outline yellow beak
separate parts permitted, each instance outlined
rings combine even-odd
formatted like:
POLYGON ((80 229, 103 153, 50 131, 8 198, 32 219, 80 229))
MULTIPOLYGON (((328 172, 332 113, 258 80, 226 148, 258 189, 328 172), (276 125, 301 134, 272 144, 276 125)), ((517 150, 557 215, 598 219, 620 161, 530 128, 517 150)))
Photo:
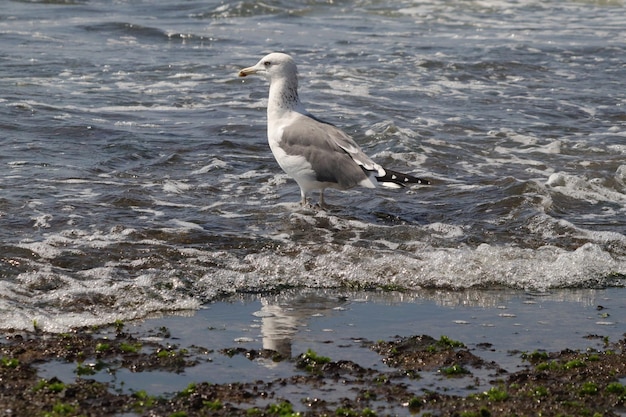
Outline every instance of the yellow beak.
POLYGON ((255 74, 257 71, 255 67, 247 67, 249 68, 245 68, 239 71, 238 76, 241 77, 246 77, 244 76, 255 74))

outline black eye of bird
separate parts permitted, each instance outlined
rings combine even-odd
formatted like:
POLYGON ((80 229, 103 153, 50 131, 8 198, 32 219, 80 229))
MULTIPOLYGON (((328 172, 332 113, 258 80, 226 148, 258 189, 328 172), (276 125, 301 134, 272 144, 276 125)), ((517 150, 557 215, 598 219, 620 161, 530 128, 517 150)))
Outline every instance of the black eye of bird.
POLYGON ((265 61, 264 64, 265 67, 267 67, 271 66, 271 62, 269 61, 265 61))

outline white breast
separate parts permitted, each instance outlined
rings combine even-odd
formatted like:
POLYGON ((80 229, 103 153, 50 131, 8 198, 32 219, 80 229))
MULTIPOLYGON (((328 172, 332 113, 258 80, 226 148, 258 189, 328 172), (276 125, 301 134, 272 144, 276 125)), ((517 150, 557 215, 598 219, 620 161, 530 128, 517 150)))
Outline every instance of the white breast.
MULTIPOLYGON (((295 180, 304 192, 309 192, 315 190, 332 186, 332 184, 328 184, 317 181, 317 176, 311 165, 304 156, 298 155, 287 154, 280 144, 281 139, 284 127, 290 123, 290 117, 283 117, 279 122, 268 125, 268 141, 272 152, 276 160, 285 173, 286 173, 295 180)), ((298 117, 297 113, 293 112, 290 116, 298 117)))

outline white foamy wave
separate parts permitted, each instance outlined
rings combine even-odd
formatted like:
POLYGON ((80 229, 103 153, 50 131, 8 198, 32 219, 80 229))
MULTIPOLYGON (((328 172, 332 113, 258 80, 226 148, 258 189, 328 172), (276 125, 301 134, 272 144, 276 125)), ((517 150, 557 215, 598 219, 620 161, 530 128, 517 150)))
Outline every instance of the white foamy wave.
MULTIPOLYGON (((600 202, 611 202, 620 204, 626 207, 626 194, 617 190, 609 188, 604 184, 605 180, 600 178, 587 179, 577 176, 564 173, 554 173, 549 178, 546 184, 556 191, 573 198, 586 201, 592 204, 600 202)), ((623 174, 621 173, 622 167, 616 172, 615 178, 619 181, 623 174)))
POLYGON ((170 227, 158 231, 162 239, 137 239, 138 230, 118 228, 96 233, 76 230, 61 234, 51 234, 41 242, 23 243, 19 245, 37 255, 31 259, 18 259, 14 262, 30 265, 28 270, 17 275, 13 284, 3 280, 6 299, 0 303, 3 318, 0 328, 29 328, 34 320, 43 328, 56 331, 75 326, 144 317, 155 312, 198 308, 204 300, 241 291, 266 291, 286 287, 329 288, 396 288, 410 290, 425 288, 463 289, 500 287, 545 290, 552 288, 622 285, 626 271, 626 260, 603 249, 603 242, 626 247, 625 237, 617 233, 579 231, 584 237, 598 241, 586 243, 573 250, 547 245, 535 249, 504 245, 482 244, 477 246, 437 247, 427 243, 428 239, 455 239, 466 233, 460 226, 437 223, 411 227, 414 231, 385 227, 374 227, 364 222, 318 213, 313 215, 296 213, 289 216, 289 224, 297 230, 303 223, 319 232, 318 239, 331 239, 323 244, 301 242, 295 244, 290 233, 275 234, 270 240, 253 249, 252 244, 259 236, 250 236, 246 252, 212 249, 211 245, 193 248, 171 247, 171 237, 204 232, 199 225, 179 220, 170 221, 170 227), (102 265, 80 270, 80 259, 96 252, 102 265), (132 243, 137 249, 121 257, 114 255, 132 243), (56 265, 71 262, 74 272, 56 265), (347 235, 343 242, 336 242, 338 233, 347 235))
MULTIPOLYGON (((38 328, 48 331, 65 331, 73 327, 105 324, 120 319, 126 320, 142 318, 156 312, 197 309, 201 305, 197 299, 177 293, 175 284, 172 286, 174 291, 160 291, 156 287, 163 284, 163 278, 169 275, 165 272, 149 270, 133 279, 128 279, 123 269, 117 266, 99 267, 77 272, 71 276, 49 265, 40 264, 38 270, 21 273, 16 278, 17 285, 9 287, 3 281, 4 291, 10 298, 0 300, 0 310, 2 317, 0 328, 32 329, 35 324, 38 328)), ((169 276, 169 285, 176 280, 169 276)))
POLYGON ((463 237, 464 233, 463 227, 456 225, 452 225, 441 223, 433 223, 425 227, 430 230, 431 230, 434 235, 438 235, 440 237, 449 239, 463 237))
POLYGON ((228 168, 229 164, 222 160, 217 158, 213 158, 209 163, 201 168, 195 170, 190 173, 193 175, 202 175, 215 170, 223 170, 228 168))
POLYGON ((441 249, 428 251, 423 250, 418 254, 374 251, 357 247, 344 247, 336 252, 328 251, 324 253, 302 252, 295 256, 261 253, 248 255, 244 259, 232 258, 222 253, 228 267, 217 272, 210 278, 232 285, 231 289, 259 289, 286 286, 339 287, 358 288, 395 287, 407 289, 432 288, 474 288, 509 287, 526 289, 545 290, 550 288, 594 286, 617 274, 626 275, 626 261, 615 259, 598 245, 589 243, 573 251, 547 246, 535 250, 510 247, 501 247, 484 244, 477 248, 441 249))
POLYGON ((577 226, 571 222, 563 219, 556 219, 544 214, 540 214, 531 219, 527 225, 528 230, 538 238, 546 241, 563 240, 588 242, 603 245, 607 244, 626 249, 626 236, 621 233, 613 231, 606 231, 590 230, 577 226))
POLYGON ((191 185, 185 182, 181 181, 169 180, 165 180, 163 184, 163 191, 167 193, 171 193, 178 194, 183 193, 190 190, 192 187, 191 185))

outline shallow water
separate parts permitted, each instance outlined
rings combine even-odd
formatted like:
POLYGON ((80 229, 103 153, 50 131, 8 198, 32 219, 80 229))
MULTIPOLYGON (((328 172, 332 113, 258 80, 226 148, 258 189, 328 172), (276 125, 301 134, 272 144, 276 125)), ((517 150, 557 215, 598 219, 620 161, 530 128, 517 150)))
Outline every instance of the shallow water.
MULTIPOLYGON (((139 372, 116 366, 96 373, 93 378, 125 392, 145 390, 153 396, 181 391, 191 383, 207 382, 217 384, 238 382, 269 381, 289 377, 299 372, 293 368, 296 358, 310 349, 335 361, 353 361, 364 367, 384 372, 393 371, 371 347, 372 343, 412 336, 428 335, 438 339, 443 336, 462 342, 473 354, 509 373, 515 373, 529 364, 521 358, 523 352, 559 352, 565 350, 606 349, 605 341, 612 344, 622 339, 626 330, 624 296, 625 288, 554 290, 550 293, 526 293, 515 290, 464 290, 454 291, 430 290, 415 292, 350 291, 329 289, 287 290, 275 295, 238 294, 225 301, 211 302, 200 309, 126 324, 124 331, 142 340, 152 340, 189 350, 198 363, 177 373, 158 370, 139 372), (272 349, 279 352, 286 359, 278 362, 268 358, 247 359, 244 352, 272 349), (245 349, 241 354, 227 355, 224 349, 245 349)), ((436 371, 420 370, 420 378, 402 378, 415 392, 430 390, 461 395, 474 391, 483 392, 500 376, 493 367, 472 367, 472 374, 461 378, 447 378, 436 371)), ((76 379, 76 362, 60 361, 40 365, 40 378, 58 377, 69 384, 76 379)), ((350 385, 338 384, 339 391, 314 394, 326 399, 348 396, 340 390, 351 390, 350 385)), ((110 338, 115 338, 114 329, 98 329, 110 338)), ((300 388, 289 385, 279 390, 296 390, 300 388)), ((87 366, 97 359, 85 358, 87 366)), ((293 399, 293 392, 285 396, 293 399)))
POLYGON ((0 106, 0 328, 31 328, 33 321, 49 330, 142 317, 154 312, 193 309, 233 292, 266 291, 289 288, 376 288, 417 290, 424 287, 454 291, 505 287, 545 292, 551 289, 623 286, 626 273, 626 94, 626 48, 624 3, 620 1, 522 2, 490 1, 381 3, 373 1, 228 3, 200 1, 75 1, 9 1, 0 12, 2 72, 0 106), (312 113, 344 128, 380 164, 431 179, 434 185, 395 192, 363 189, 327 194, 332 211, 301 209, 297 185, 283 174, 271 156, 265 137, 265 99, 268 87, 264 79, 237 79, 236 72, 274 49, 291 53, 299 64, 301 97, 312 113))

